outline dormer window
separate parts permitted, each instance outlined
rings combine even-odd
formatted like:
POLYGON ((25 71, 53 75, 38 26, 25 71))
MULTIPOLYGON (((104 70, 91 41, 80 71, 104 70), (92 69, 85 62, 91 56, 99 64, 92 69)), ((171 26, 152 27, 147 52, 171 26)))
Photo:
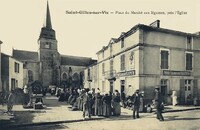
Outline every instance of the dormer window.
POLYGON ((124 38, 122 38, 121 41, 121 48, 125 47, 124 46, 124 38))
POLYGON ((110 46, 110 54, 111 56, 113 51, 112 47, 112 43, 110 46))
POLYGON ((191 36, 187 36, 186 45, 186 49, 188 50, 192 50, 192 37, 191 36))
POLYGON ((104 58, 104 50, 102 53, 102 58, 104 58))

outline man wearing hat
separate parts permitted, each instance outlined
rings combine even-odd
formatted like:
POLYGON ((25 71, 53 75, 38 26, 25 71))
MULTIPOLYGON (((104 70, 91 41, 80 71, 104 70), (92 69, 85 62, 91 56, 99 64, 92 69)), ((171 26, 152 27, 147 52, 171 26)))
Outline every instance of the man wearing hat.
POLYGON ((140 103, 140 99, 141 95, 139 94, 139 90, 138 88, 132 96, 133 112, 133 119, 135 119, 137 118, 135 117, 139 118, 139 111, 140 103), (136 116, 135 115, 136 113, 136 116))
POLYGON ((155 96, 154 101, 155 99, 155 105, 157 113, 157 119, 161 121, 164 121, 164 119, 162 115, 162 110, 161 106, 162 102, 162 96, 159 90, 159 87, 155 87, 155 96))

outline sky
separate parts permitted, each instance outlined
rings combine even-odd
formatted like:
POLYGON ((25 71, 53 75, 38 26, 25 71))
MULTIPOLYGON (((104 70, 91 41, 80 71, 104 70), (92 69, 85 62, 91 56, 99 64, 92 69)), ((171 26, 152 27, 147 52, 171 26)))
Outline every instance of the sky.
MULTIPOLYGON (((87 57, 91 57, 97 59, 96 53, 104 46, 107 46, 111 38, 118 38, 122 32, 126 32, 132 28, 135 25, 139 23, 148 25, 156 20, 161 20, 160 27, 184 32, 193 33, 200 31, 200 0, 189 0, 185 1, 175 0, 113 0, 48 0, 50 9, 51 17, 52 27, 56 32, 56 38, 58 42, 58 50, 61 54, 87 57), (73 14, 65 13, 71 11, 92 11, 99 12, 104 11, 109 13, 107 14, 73 14), (166 14, 153 14, 150 12, 163 12, 166 14), (182 15, 178 14, 177 11, 182 12, 182 15), (141 13, 143 14, 134 14, 133 12, 141 13), (149 14, 145 14, 145 12, 149 12, 149 14)), ((2 52, 11 55, 13 49, 33 51, 38 51, 38 45, 37 41, 42 27, 43 27, 45 21, 47 0, 0 0, 0 39, 3 43, 1 47, 2 52)))

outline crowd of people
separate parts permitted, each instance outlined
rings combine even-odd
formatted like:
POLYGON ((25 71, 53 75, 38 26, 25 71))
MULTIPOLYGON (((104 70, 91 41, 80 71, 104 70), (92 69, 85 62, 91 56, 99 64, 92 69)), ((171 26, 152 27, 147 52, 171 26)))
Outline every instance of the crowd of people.
MULTIPOLYGON (((84 117, 84 120, 87 115, 89 119, 92 116, 102 116, 106 117, 115 116, 119 116, 121 113, 121 107, 128 107, 132 109, 133 111, 133 119, 140 118, 139 114, 139 110, 143 94, 137 90, 136 90, 134 94, 126 97, 124 93, 121 93, 121 96, 118 90, 115 90, 113 93, 109 92, 101 93, 99 89, 99 87, 95 93, 94 91, 89 89, 90 88, 87 88, 83 89, 67 89, 66 91, 60 90, 59 95, 59 101, 66 101, 72 106, 72 110, 78 110, 83 111, 83 119, 84 117)), ((162 115, 162 100, 161 95, 158 88, 156 86, 155 90, 155 94, 154 103, 157 113, 157 119, 161 121, 165 121, 162 115)))
POLYGON ((61 92, 61 93, 58 100, 61 101, 66 101, 72 106, 72 110, 79 110, 83 111, 83 117, 84 119, 87 115, 90 119, 92 115, 93 116, 99 116, 110 117, 111 115, 115 116, 119 116, 121 113, 121 104, 120 106, 121 99, 120 94, 117 89, 116 91, 115 89, 114 93, 109 92, 105 93, 100 93, 100 91, 98 88, 96 93, 88 88, 85 89, 67 89, 65 93, 61 92))
MULTIPOLYGON (((60 89, 55 93, 58 97, 58 101, 64 102, 64 101, 71 105, 71 107, 73 111, 78 110, 83 111, 83 118, 85 119, 87 115, 89 119, 92 116, 105 116, 103 117, 117 116, 121 115, 121 107, 127 107, 132 109, 133 111, 133 119, 140 118, 139 113, 140 106, 143 95, 139 90, 136 90, 134 94, 130 96, 126 96, 122 91, 121 95, 118 90, 116 90, 112 93, 113 92, 107 92, 101 93, 99 88, 97 88, 97 91, 91 90, 89 88, 79 89, 71 88, 73 89, 60 89)), ((162 103, 162 96, 159 90, 159 86, 155 88, 155 93, 153 103, 155 106, 156 111, 157 115, 157 119, 161 121, 165 121, 162 115, 162 111, 164 107, 162 103)), ((12 109, 14 101, 14 97, 13 92, 12 90, 7 96, 6 101, 7 99, 7 109, 8 113, 12 113, 12 109)), ((30 102, 30 97, 28 89, 28 87, 24 87, 23 94, 24 92, 24 100, 23 105, 24 103, 26 107, 30 102)))

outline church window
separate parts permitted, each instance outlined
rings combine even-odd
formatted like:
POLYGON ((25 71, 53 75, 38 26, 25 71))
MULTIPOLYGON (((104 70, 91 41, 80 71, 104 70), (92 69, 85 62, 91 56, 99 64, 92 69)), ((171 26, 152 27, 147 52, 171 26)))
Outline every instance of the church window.
POLYGON ((62 78, 63 76, 63 80, 67 80, 67 74, 65 73, 63 73, 62 78))
POLYGON ((74 73, 72 77, 73 81, 79 81, 79 77, 78 73, 74 73))

